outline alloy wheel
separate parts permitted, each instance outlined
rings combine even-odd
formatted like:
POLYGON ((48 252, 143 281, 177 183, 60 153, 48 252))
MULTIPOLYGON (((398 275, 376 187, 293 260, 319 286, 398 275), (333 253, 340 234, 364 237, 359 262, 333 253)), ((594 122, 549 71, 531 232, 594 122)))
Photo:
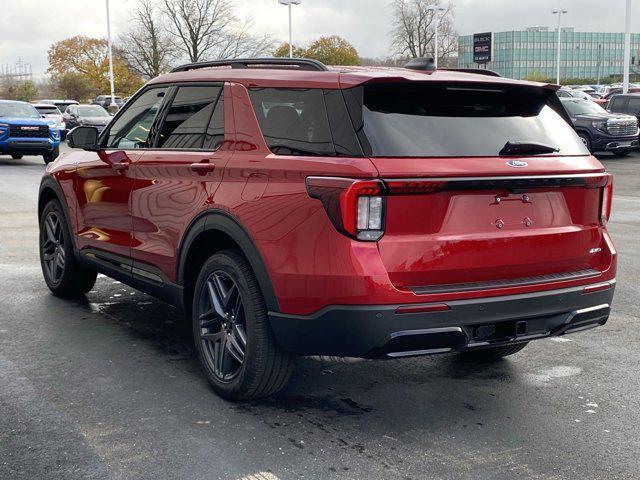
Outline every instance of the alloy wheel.
POLYGON ((51 282, 55 283, 59 283, 64 273, 65 261, 65 248, 62 222, 58 215, 54 212, 50 212, 47 216, 44 223, 44 230, 41 235, 42 239, 41 242, 42 256, 45 267, 51 282))
POLYGON ((200 293, 198 317, 200 338, 203 354, 209 368, 220 381, 226 382, 230 381, 237 376, 243 365, 247 346, 246 325, 246 318, 242 295, 236 282, 226 273, 222 271, 215 271, 207 279, 200 293))

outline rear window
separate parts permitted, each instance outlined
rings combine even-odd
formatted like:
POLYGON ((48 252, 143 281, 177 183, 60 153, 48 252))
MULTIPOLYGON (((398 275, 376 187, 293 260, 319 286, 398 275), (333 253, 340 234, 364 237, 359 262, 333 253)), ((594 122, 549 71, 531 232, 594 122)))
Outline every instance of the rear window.
POLYGON ((507 142, 536 142, 557 149, 556 155, 584 155, 588 152, 573 129, 559 113, 562 109, 556 96, 538 88, 504 86, 500 85, 481 87, 471 84, 433 84, 371 84, 343 91, 365 155, 376 157, 432 157, 497 156, 507 142))
POLYGON ((42 114, 55 114, 59 115, 61 113, 56 106, 52 105, 50 106, 37 106, 35 107, 38 112, 42 114))
POLYGON ((255 88, 250 90, 251 101, 267 145, 272 152, 279 155, 331 156, 337 154, 332 139, 324 97, 324 91, 320 89, 293 89, 255 88))

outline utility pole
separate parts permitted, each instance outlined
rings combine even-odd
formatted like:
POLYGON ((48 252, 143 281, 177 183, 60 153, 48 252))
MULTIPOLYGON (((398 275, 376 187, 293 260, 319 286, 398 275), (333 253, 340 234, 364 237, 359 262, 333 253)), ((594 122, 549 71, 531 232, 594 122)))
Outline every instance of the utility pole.
POLYGON ((433 12, 435 26, 434 39, 434 66, 437 70, 438 66, 438 44, 439 18, 438 13, 446 10, 445 8, 438 5, 431 5, 427 7, 427 10, 433 12))
POLYGON ((555 9, 551 12, 558 15, 557 39, 557 84, 560 84, 560 75, 561 53, 561 19, 562 15, 567 13, 567 9, 555 9))
POLYGON ((302 0, 279 0, 279 4, 288 6, 289 28, 289 58, 293 58, 293 49, 292 28, 292 5, 300 5, 302 0))
POLYGON ((597 58, 597 85, 600 85, 601 72, 602 56, 602 50, 603 46, 602 44, 598 44, 597 51, 598 51, 597 58))
POLYGON ((111 32, 110 21, 110 17, 109 0, 106 0, 107 27, 108 41, 108 51, 109 71, 110 89, 111 101, 110 106, 115 104, 114 79, 113 68, 112 47, 111 32))
POLYGON ((629 87, 630 66, 631 62, 631 8, 632 0, 627 0, 626 3, 625 35, 624 58, 623 81, 623 93, 628 93, 629 87))

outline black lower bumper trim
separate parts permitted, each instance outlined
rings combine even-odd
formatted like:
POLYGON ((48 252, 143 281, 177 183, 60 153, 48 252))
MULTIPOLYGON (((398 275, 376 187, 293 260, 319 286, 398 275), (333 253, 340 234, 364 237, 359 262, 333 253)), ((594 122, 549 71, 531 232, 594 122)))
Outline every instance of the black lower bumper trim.
POLYGON ((328 307, 311 316, 300 316, 269 312, 270 321, 278 342, 285 350, 298 355, 330 355, 369 358, 381 358, 423 355, 518 343, 581 331, 604 324, 608 319, 616 281, 612 281, 609 289, 585 293, 583 287, 534 293, 530 294, 447 302, 451 310, 416 313, 395 313, 399 305, 369 306, 338 306, 328 307))

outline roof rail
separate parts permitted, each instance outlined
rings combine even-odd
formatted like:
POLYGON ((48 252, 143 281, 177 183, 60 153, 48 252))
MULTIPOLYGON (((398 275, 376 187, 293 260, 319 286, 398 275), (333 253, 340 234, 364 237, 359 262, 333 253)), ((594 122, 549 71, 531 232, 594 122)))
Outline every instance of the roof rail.
POLYGON ((474 68, 443 68, 442 70, 476 74, 483 75, 498 77, 502 77, 503 76, 494 71, 486 69, 474 68))
POLYGON ((171 73, 180 72, 204 68, 228 66, 232 68, 246 69, 251 67, 273 69, 281 68, 296 69, 310 71, 328 71, 328 68, 322 63, 316 60, 303 58, 252 58, 250 59, 235 59, 199 62, 182 65, 171 70, 171 73))

